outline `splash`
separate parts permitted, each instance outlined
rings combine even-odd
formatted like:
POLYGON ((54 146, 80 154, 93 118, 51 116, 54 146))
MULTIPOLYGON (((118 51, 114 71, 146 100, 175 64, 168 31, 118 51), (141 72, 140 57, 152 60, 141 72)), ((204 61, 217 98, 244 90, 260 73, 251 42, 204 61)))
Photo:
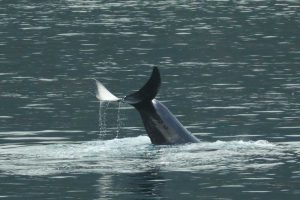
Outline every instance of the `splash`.
POLYGON ((299 142, 296 147, 289 144, 275 144, 264 141, 229 141, 203 142, 191 144, 170 146, 168 145, 156 146, 151 144, 148 136, 139 136, 119 139, 90 141, 77 143, 66 143, 44 145, 43 143, 32 145, 10 145, 0 148, 0 171, 5 174, 13 174, 28 175, 32 176, 67 173, 131 173, 148 171, 155 168, 164 171, 206 172, 213 171, 243 171, 247 172, 251 169, 258 170, 269 170, 286 162, 299 159, 299 142), (289 149, 288 153, 285 149, 289 149))

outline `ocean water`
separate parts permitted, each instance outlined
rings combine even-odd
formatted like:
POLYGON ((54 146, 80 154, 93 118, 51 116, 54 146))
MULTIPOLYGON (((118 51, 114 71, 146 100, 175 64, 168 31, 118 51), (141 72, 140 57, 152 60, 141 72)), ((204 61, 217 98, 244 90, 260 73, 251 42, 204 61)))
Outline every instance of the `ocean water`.
POLYGON ((134 0, 130 1, 76 0, 44 1, 24 0, 16 1, 0 0, 0 199, 172 199, 216 199, 220 200, 247 199, 299 199, 300 193, 300 1, 250 0, 195 1, 189 0, 145 1, 134 0), (174 114, 202 142, 195 144, 168 146, 156 146, 151 144, 138 113, 130 105, 114 103, 100 105, 95 96, 95 79, 100 80, 115 96, 122 97, 138 89, 147 81, 153 66, 158 66, 161 72, 162 84, 157 99, 164 103, 174 114))

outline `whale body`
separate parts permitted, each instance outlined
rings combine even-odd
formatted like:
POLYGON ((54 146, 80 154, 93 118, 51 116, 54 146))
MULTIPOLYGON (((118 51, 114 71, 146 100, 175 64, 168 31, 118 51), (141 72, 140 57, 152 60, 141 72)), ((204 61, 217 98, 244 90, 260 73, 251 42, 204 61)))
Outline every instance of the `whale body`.
MULTIPOLYGON (((119 100, 131 105, 139 112, 143 122, 146 131, 152 143, 158 145, 166 145, 179 144, 192 143, 199 142, 199 139, 192 135, 179 121, 169 110, 169 109, 155 98, 157 94, 161 84, 161 79, 159 69, 154 66, 151 76, 144 86, 138 91, 126 96, 119 100)), ((118 100, 118 97, 113 99, 118 100)))

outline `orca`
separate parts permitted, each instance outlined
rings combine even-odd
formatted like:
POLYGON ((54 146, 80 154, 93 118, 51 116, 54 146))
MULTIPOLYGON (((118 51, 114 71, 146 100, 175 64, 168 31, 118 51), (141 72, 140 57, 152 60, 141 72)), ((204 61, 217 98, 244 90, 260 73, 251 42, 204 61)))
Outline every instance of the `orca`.
POLYGON ((138 91, 124 97, 125 98, 120 98, 116 97, 109 92, 100 82, 96 81, 98 89, 97 98, 101 101, 120 101, 131 105, 139 112, 143 122, 146 131, 152 143, 156 145, 171 145, 176 144, 195 143, 201 141, 189 132, 169 110, 168 108, 155 98, 157 94, 161 84, 161 79, 159 69, 154 66, 151 76, 144 86, 138 91), (107 98, 105 94, 109 94, 107 98))

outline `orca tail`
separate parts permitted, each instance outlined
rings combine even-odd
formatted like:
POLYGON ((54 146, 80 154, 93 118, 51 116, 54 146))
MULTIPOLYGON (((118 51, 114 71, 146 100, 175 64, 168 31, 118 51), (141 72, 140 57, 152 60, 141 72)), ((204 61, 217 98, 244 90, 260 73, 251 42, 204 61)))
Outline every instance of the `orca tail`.
POLYGON ((154 67, 152 72, 151 76, 144 86, 139 90, 138 91, 124 97, 123 100, 125 102, 134 106, 136 106, 144 103, 149 102, 153 99, 154 99, 158 92, 159 88, 161 84, 161 79, 159 69, 156 67, 154 67))
POLYGON ((96 85, 97 89, 96 90, 96 98, 100 101, 120 101, 121 99, 112 94, 102 83, 95 79, 94 78, 96 85))

